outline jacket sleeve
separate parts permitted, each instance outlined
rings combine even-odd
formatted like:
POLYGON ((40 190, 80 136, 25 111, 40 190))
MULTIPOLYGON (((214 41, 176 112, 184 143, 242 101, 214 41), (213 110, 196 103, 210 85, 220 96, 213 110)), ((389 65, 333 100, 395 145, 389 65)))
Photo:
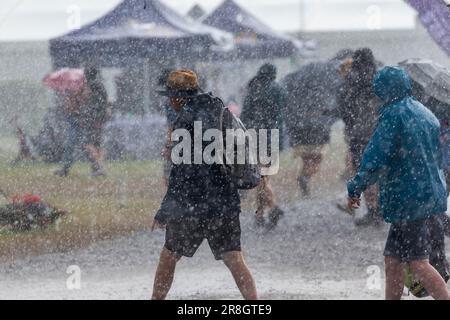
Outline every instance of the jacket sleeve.
POLYGON ((252 108, 253 106, 252 96, 249 91, 248 91, 245 96, 243 104, 242 111, 240 117, 241 120, 247 128, 249 128, 251 124, 249 123, 250 121, 251 115, 253 112, 252 108))
POLYGON ((355 177, 347 183, 348 193, 349 197, 360 197, 361 193, 365 191, 367 187, 375 183, 389 165, 390 160, 393 158, 397 151, 398 144, 401 127, 401 118, 400 114, 394 114, 392 111, 381 116, 375 131, 365 149, 360 167, 355 177))

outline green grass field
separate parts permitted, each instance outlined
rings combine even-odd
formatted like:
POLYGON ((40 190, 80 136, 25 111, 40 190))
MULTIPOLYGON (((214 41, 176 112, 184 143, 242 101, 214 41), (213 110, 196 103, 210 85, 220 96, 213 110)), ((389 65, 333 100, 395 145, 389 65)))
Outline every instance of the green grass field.
MULTIPOLYGON (((12 259, 29 255, 63 251, 85 246, 95 241, 133 233, 150 228, 153 216, 158 208, 165 191, 162 175, 162 161, 124 162, 111 162, 106 165, 107 178, 91 178, 89 166, 81 163, 76 165, 67 178, 61 178, 52 174, 59 167, 39 162, 22 164, 14 166, 10 164, 16 153, 17 141, 13 138, 2 138, 0 142, 0 187, 11 195, 29 193, 37 194, 50 204, 68 211, 68 215, 61 219, 59 223, 46 230, 37 230, 19 233, 15 233, 0 228, 0 259, 12 259)), ((313 188, 317 194, 323 194, 340 187, 338 176, 344 165, 345 148, 339 131, 334 132, 330 146, 326 147, 321 173, 313 180, 313 188)), ((286 151, 282 154, 279 174, 271 178, 274 189, 281 205, 298 200, 300 196, 296 181, 297 171, 302 164, 292 158, 290 152, 286 151)), ((254 191, 243 193, 242 202, 244 212, 253 212, 254 191)), ((0 199, 0 204, 6 204, 6 199, 0 199)))
POLYGON ((53 227, 44 231, 35 231, 22 233, 0 232, 0 250, 1 256, 11 257, 18 255, 49 252, 83 246, 95 240, 102 239, 144 229, 150 226, 152 214, 156 210, 164 191, 161 181, 160 163, 145 162, 137 163, 116 163, 107 165, 108 178, 90 178, 89 166, 82 164, 76 165, 68 178, 63 179, 55 176, 51 173, 58 167, 41 163, 20 165, 12 167, 4 162, 0 162, 1 179, 0 186, 11 195, 27 193, 39 194, 44 200, 57 207, 67 210, 69 214, 53 227))

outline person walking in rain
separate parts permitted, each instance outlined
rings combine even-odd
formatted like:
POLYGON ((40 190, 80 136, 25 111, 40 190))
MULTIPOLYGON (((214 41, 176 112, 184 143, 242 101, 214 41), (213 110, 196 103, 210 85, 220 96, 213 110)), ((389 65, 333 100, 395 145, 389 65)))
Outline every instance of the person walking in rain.
MULTIPOLYGON (((268 129, 268 141, 269 151, 270 153, 271 139, 270 130, 275 129, 281 130, 282 125, 281 120, 286 107, 286 91, 275 81, 277 76, 277 68, 273 65, 268 63, 261 66, 256 76, 249 82, 246 96, 244 100, 243 109, 240 117, 247 129, 254 129, 258 132, 259 129, 268 129)), ((274 228, 284 213, 279 207, 276 202, 275 196, 268 176, 262 176, 261 181, 257 188, 257 194, 256 213, 255 218, 257 226, 262 227, 266 226, 269 230, 274 228), (264 214, 265 208, 269 208, 268 216, 269 220, 266 225, 264 214)))
MULTIPOLYGON (((361 164, 362 155, 375 127, 378 116, 378 110, 381 103, 374 93, 372 87, 373 79, 377 71, 376 61, 371 50, 366 48, 355 51, 352 57, 351 67, 349 72, 345 76, 344 83, 337 96, 338 110, 340 116, 345 124, 345 133, 347 142, 349 145, 349 154, 353 171, 351 174, 354 174, 361 164)), ((368 211, 362 218, 354 220, 357 226, 366 226, 371 225, 380 226, 382 223, 382 219, 378 204, 378 193, 377 186, 373 185, 368 188, 364 194, 368 211)))
POLYGON ((412 88, 410 78, 404 70, 398 67, 385 67, 375 75, 373 86, 374 92, 384 103, 379 112, 379 119, 374 132, 364 151, 360 167, 354 178, 347 183, 349 208, 358 208, 360 204, 360 196, 371 185, 378 182, 380 190, 380 203, 385 221, 391 224, 384 252, 386 277, 386 299, 401 299, 404 287, 404 264, 408 265, 414 274, 433 298, 450 300, 450 295, 444 280, 438 272, 429 262, 431 247, 431 230, 429 230, 429 222, 436 217, 445 214, 447 207, 447 194, 442 166, 442 156, 440 144, 440 126, 436 116, 412 96, 412 88))
POLYGON ((66 97, 65 106, 65 113, 68 124, 68 136, 64 147, 63 164, 63 168, 54 173, 62 177, 67 176, 75 160, 74 153, 78 145, 86 155, 91 164, 93 176, 105 176, 102 163, 103 159, 103 154, 101 147, 104 126, 106 122, 108 114, 108 101, 106 89, 99 78, 98 71, 95 67, 86 67, 85 74, 87 86, 80 92, 66 97))
POLYGON ((339 70, 340 61, 346 58, 352 52, 346 49, 337 53, 335 57, 328 61, 313 62, 303 66, 297 71, 286 76, 283 82, 288 92, 286 119, 286 125, 290 144, 293 150, 293 159, 301 159, 303 164, 302 168, 297 179, 298 184, 304 196, 310 197, 310 184, 312 177, 319 172, 325 145, 329 144, 331 137, 331 127, 336 121, 336 99, 337 91, 342 82, 339 70))
MULTIPOLYGON (((257 299, 256 285, 241 253, 240 200, 237 187, 228 171, 224 170, 224 166, 218 163, 208 164, 202 161, 201 165, 183 162, 173 164, 170 174, 168 189, 159 209, 154 218, 152 229, 159 228, 166 228, 165 244, 162 250, 154 281, 152 299, 165 299, 171 287, 177 262, 183 257, 192 257, 202 242, 206 238, 216 260, 222 260, 231 272, 242 295, 246 299, 257 299)), ((218 106, 213 102, 218 100, 209 94, 201 93, 196 74, 190 70, 176 70, 169 74, 165 90, 161 94, 170 98, 171 105, 178 114, 173 127, 175 133, 179 129, 190 134, 191 140, 189 144, 195 152, 190 152, 189 161, 195 160, 195 155, 199 150, 194 149, 194 123, 200 119, 210 119, 206 121, 201 120, 203 130, 218 128, 211 123, 218 124, 223 105, 218 106)), ((223 121, 223 128, 232 128, 232 115, 225 109, 223 121)), ((172 161, 175 150, 176 145, 172 152, 172 161)))

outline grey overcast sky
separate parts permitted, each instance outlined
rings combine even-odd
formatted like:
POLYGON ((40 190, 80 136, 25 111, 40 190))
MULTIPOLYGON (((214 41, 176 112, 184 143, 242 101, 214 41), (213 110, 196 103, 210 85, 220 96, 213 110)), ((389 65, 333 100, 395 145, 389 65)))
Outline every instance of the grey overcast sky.
MULTIPOLYGON (((295 31, 301 29, 309 31, 328 31, 380 29, 406 29, 414 27, 416 13, 402 0, 258 0, 235 0, 236 2, 275 29, 282 31, 295 31)), ((73 8, 80 8, 80 20, 82 25, 90 22, 101 16, 118 4, 122 0, 0 0, 0 40, 44 40, 70 31, 70 19, 73 14, 73 8)), ((160 0, 183 15, 195 4, 200 4, 208 13, 220 4, 222 0, 160 0)))

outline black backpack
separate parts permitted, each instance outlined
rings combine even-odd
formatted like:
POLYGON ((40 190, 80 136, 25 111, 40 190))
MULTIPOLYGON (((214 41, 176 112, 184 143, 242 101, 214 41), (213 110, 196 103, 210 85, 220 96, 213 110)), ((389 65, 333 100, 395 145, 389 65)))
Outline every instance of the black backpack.
MULTIPOLYGON (((213 127, 222 130, 225 142, 226 133, 226 129, 232 129, 236 130, 240 129, 245 133, 247 130, 241 120, 232 113, 228 109, 220 98, 214 96, 210 93, 203 93, 196 97, 198 104, 206 107, 196 112, 196 121, 205 119, 209 128, 213 127), (211 115, 213 114, 215 124, 211 124, 211 115), (202 111, 206 111, 206 114, 202 116, 202 111)), ((227 164, 224 156, 223 170, 231 176, 238 189, 252 189, 259 185, 261 178, 260 168, 253 156, 248 143, 245 143, 245 164, 237 164, 235 160, 232 164, 227 164)), ((235 140, 234 159, 236 160, 238 151, 235 140)))
MULTIPOLYGON (((251 151, 248 143, 245 143, 245 164, 239 164, 234 161, 231 165, 224 165, 230 169, 230 173, 239 189, 252 189, 259 185, 261 178, 260 168, 256 160, 256 155, 253 155, 251 151)), ((241 120, 231 112, 228 109, 219 98, 215 98, 220 100, 221 104, 221 112, 219 118, 220 125, 219 126, 220 130, 224 131, 224 119, 226 112, 231 118, 231 123, 229 123, 231 129, 238 130, 247 131, 247 130, 241 120)), ((234 159, 237 160, 237 150, 235 147, 234 154, 234 159)))

